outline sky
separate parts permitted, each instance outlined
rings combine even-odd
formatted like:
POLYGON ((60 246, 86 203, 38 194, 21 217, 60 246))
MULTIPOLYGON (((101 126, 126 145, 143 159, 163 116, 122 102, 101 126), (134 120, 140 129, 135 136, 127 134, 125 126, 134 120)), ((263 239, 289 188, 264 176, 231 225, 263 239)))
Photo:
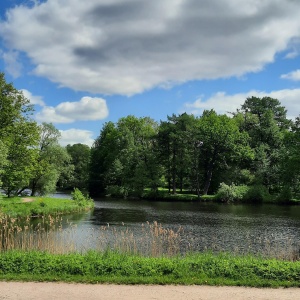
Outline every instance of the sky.
POLYGON ((236 111, 247 98, 253 96, 261 97, 268 96, 278 99, 288 111, 288 117, 293 119, 300 114, 300 0, 99 0, 0 0, 0 71, 5 73, 6 81, 11 82, 34 104, 36 122, 52 122, 61 132, 61 145, 80 143, 92 145, 106 121, 117 122, 119 118, 131 115, 139 117, 150 117, 157 121, 166 120, 168 115, 186 113, 201 115, 204 109, 212 109, 221 114, 236 111))

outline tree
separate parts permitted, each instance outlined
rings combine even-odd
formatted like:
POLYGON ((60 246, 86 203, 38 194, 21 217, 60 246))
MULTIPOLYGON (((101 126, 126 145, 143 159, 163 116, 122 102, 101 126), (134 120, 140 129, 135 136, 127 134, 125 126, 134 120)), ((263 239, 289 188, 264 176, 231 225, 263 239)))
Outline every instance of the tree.
POLYGON ((145 186, 149 186, 153 189, 157 189, 158 184, 161 172, 157 165, 156 158, 154 153, 155 143, 155 137, 157 129, 157 124, 151 118, 137 118, 133 116, 129 116, 120 119, 116 124, 110 122, 106 123, 99 136, 96 140, 91 150, 91 158, 90 193, 94 195, 99 195, 109 189, 119 190, 124 196, 129 195, 141 195, 145 186))
POLYGON ((36 194, 47 194, 55 191, 57 183, 61 174, 73 172, 73 165, 69 162, 71 162, 71 158, 68 154, 66 149, 62 147, 57 143, 60 137, 60 132, 50 123, 42 123, 40 126, 40 138, 38 147, 36 148, 37 154, 37 158, 34 167, 29 187, 30 187, 32 197, 36 194))
POLYGON ((202 116, 199 118, 197 130, 200 138, 203 143, 201 150, 201 161, 204 172, 204 179, 203 194, 207 194, 212 180, 213 172, 217 167, 221 168, 227 166, 229 162, 251 158, 253 154, 248 144, 248 135, 244 132, 240 132, 237 122, 233 119, 225 115, 217 115, 215 111, 211 110, 212 111, 204 111, 202 116))
POLYGON ((83 189, 87 190, 88 188, 89 173, 90 159, 90 147, 86 145, 79 143, 77 144, 72 145, 68 145, 67 144, 66 149, 71 158, 71 162, 74 167, 74 171, 71 177, 71 179, 69 178, 65 184, 65 185, 69 187, 83 189))
POLYGON ((89 178, 89 193, 93 196, 97 196, 105 194, 105 189, 107 185, 107 174, 112 165, 116 158, 119 150, 119 141, 118 132, 114 123, 112 122, 108 122, 104 124, 99 136, 97 137, 91 149, 90 173, 89 178))
POLYGON ((252 163, 247 167, 255 174, 255 184, 262 184, 268 188, 269 192, 277 191, 279 187, 280 176, 279 172, 280 156, 280 150, 283 145, 283 140, 286 132, 290 129, 292 122, 286 118, 286 112, 285 107, 281 106, 279 100, 268 97, 259 98, 257 97, 251 97, 246 99, 245 103, 241 107, 241 109, 235 116, 239 124, 241 130, 245 130, 250 135, 250 144, 255 153, 255 158, 252 163))
MULTIPOLYGON (((196 120, 194 116, 183 113, 185 114, 168 116, 168 121, 160 123, 157 140, 158 140, 159 153, 159 157, 163 164, 167 174, 169 193, 172 189, 173 194, 176 194, 177 185, 178 183, 181 191, 191 175, 191 166, 193 166, 193 159, 191 153, 193 151, 196 140, 193 130, 195 126, 196 120)), ((192 184, 188 184, 190 188, 192 184)))
POLYGON ((7 192, 8 196, 20 193, 24 187, 28 185, 30 178, 32 169, 36 156, 34 148, 38 144, 39 133, 37 124, 30 118, 33 112, 33 108, 29 100, 25 98, 21 92, 14 88, 12 84, 7 84, 3 73, 0 73, 0 139, 2 146, 0 147, 6 151, 6 160, 2 160, 2 188, 7 192), (5 163, 3 167, 3 162, 5 163))
MULTIPOLYGON (((280 152, 280 167, 279 172, 280 170, 281 187, 281 191, 290 191, 290 198, 292 195, 300 192, 300 116, 296 118, 291 130, 291 131, 286 132, 284 139, 284 144, 280 152)), ((292 199, 282 199, 285 200, 290 200, 292 199)))
POLYGON ((8 196, 17 195, 27 188, 33 171, 37 156, 37 153, 34 147, 37 141, 38 135, 36 124, 33 122, 20 122, 13 125, 16 131, 14 135, 10 136, 6 141, 7 148, 8 152, 7 159, 7 163, 4 168, 3 172, 2 181, 2 187, 5 191, 8 196))

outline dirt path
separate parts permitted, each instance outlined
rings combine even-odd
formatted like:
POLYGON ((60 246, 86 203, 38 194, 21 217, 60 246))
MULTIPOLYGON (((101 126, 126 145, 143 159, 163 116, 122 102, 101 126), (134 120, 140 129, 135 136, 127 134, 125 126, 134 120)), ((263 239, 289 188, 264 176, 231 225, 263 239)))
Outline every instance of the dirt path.
POLYGON ((42 300, 64 300, 68 299, 75 300, 130 300, 156 300, 160 299, 165 300, 211 300, 215 299, 220 300, 300 300, 300 288, 278 289, 266 289, 235 287, 221 287, 199 286, 165 286, 119 285, 95 285, 77 284, 55 283, 31 283, 9 282, 0 282, 0 300, 31 300, 35 299, 42 300))
MULTIPOLYGON (((22 198, 22 202, 33 202, 33 199, 31 198, 22 198)), ((1 299, 1 298, 0 297, 0 299, 1 299)))

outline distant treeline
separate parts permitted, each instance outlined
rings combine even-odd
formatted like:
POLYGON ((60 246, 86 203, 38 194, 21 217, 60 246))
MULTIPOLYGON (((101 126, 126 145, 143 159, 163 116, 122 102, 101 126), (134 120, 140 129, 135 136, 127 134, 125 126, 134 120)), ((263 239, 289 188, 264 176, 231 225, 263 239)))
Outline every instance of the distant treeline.
POLYGON ((132 116, 121 118, 117 123, 109 122, 105 123, 92 148, 82 144, 69 145, 65 148, 58 144, 60 133, 52 124, 44 123, 39 125, 32 119, 33 107, 23 94, 5 81, 4 74, 0 72, 0 186, 8 196, 19 195, 29 191, 32 195, 52 193, 56 188, 64 189, 83 188, 93 196, 109 195, 121 197, 141 197, 146 193, 156 198, 160 188, 167 188, 172 195, 181 192, 202 195, 218 193, 224 201, 244 199, 260 200, 271 195, 282 201, 288 201, 294 198, 299 198, 300 158, 300 117, 290 121, 286 116, 287 111, 277 99, 252 97, 246 99, 242 106, 228 115, 219 115, 213 110, 205 110, 200 117, 186 114, 168 116, 166 121, 157 122, 148 117, 139 118, 132 116))
POLYGON ((248 193, 248 198, 259 201, 270 195, 275 195, 283 201, 288 201, 297 196, 300 187, 299 183, 300 167, 300 117, 293 121, 286 118, 286 110, 277 99, 266 97, 261 98, 251 97, 246 99, 243 105, 229 115, 219 115, 213 110, 207 110, 199 117, 187 114, 167 116, 167 121, 156 122, 149 117, 139 118, 129 116, 122 118, 116 123, 108 122, 103 127, 91 150, 91 158, 89 182, 89 190, 92 195, 109 194, 115 196, 143 196, 146 188, 150 189, 154 197, 160 187, 168 188, 170 193, 182 192, 187 191, 203 195, 216 193, 221 186, 221 197, 244 198, 239 193, 248 193))

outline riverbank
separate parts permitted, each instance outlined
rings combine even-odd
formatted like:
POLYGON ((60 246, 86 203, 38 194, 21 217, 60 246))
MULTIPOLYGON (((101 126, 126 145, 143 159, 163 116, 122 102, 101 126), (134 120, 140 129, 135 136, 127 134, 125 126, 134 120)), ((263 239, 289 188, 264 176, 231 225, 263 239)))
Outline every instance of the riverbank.
POLYGON ((231 287, 191 286, 167 285, 166 286, 154 285, 119 285, 107 284, 103 285, 99 284, 90 285, 86 284, 46 283, 36 282, 0 282, 1 299, 6 300, 29 300, 33 299, 46 300, 52 299, 61 300, 69 299, 76 300, 120 300, 132 300, 136 299, 143 300, 163 300, 167 299, 178 300, 188 300, 192 299, 211 300, 217 300, 221 299, 226 300, 243 300, 247 299, 264 300, 298 300, 300 297, 300 288, 278 289, 263 288, 265 289, 238 287, 231 287))
POLYGON ((24 198, 18 197, 12 198, 2 198, 0 201, 0 213, 4 216, 1 218, 26 218, 30 217, 51 216, 59 215, 64 214, 68 214, 80 212, 92 209, 94 205, 93 201, 85 200, 87 201, 77 201, 69 199, 62 199, 46 197, 28 197, 24 198))
POLYGON ((76 253, 62 254, 50 254, 45 252, 31 251, 7 251, 0 254, 0 280, 27 281, 55 281, 89 283, 141 284, 157 284, 214 285, 261 287, 300 287, 300 261, 288 261, 259 258, 252 256, 236 256, 225 254, 200 253, 173 257, 146 257, 137 255, 123 254, 108 251, 104 252, 89 252, 85 254, 76 253))

